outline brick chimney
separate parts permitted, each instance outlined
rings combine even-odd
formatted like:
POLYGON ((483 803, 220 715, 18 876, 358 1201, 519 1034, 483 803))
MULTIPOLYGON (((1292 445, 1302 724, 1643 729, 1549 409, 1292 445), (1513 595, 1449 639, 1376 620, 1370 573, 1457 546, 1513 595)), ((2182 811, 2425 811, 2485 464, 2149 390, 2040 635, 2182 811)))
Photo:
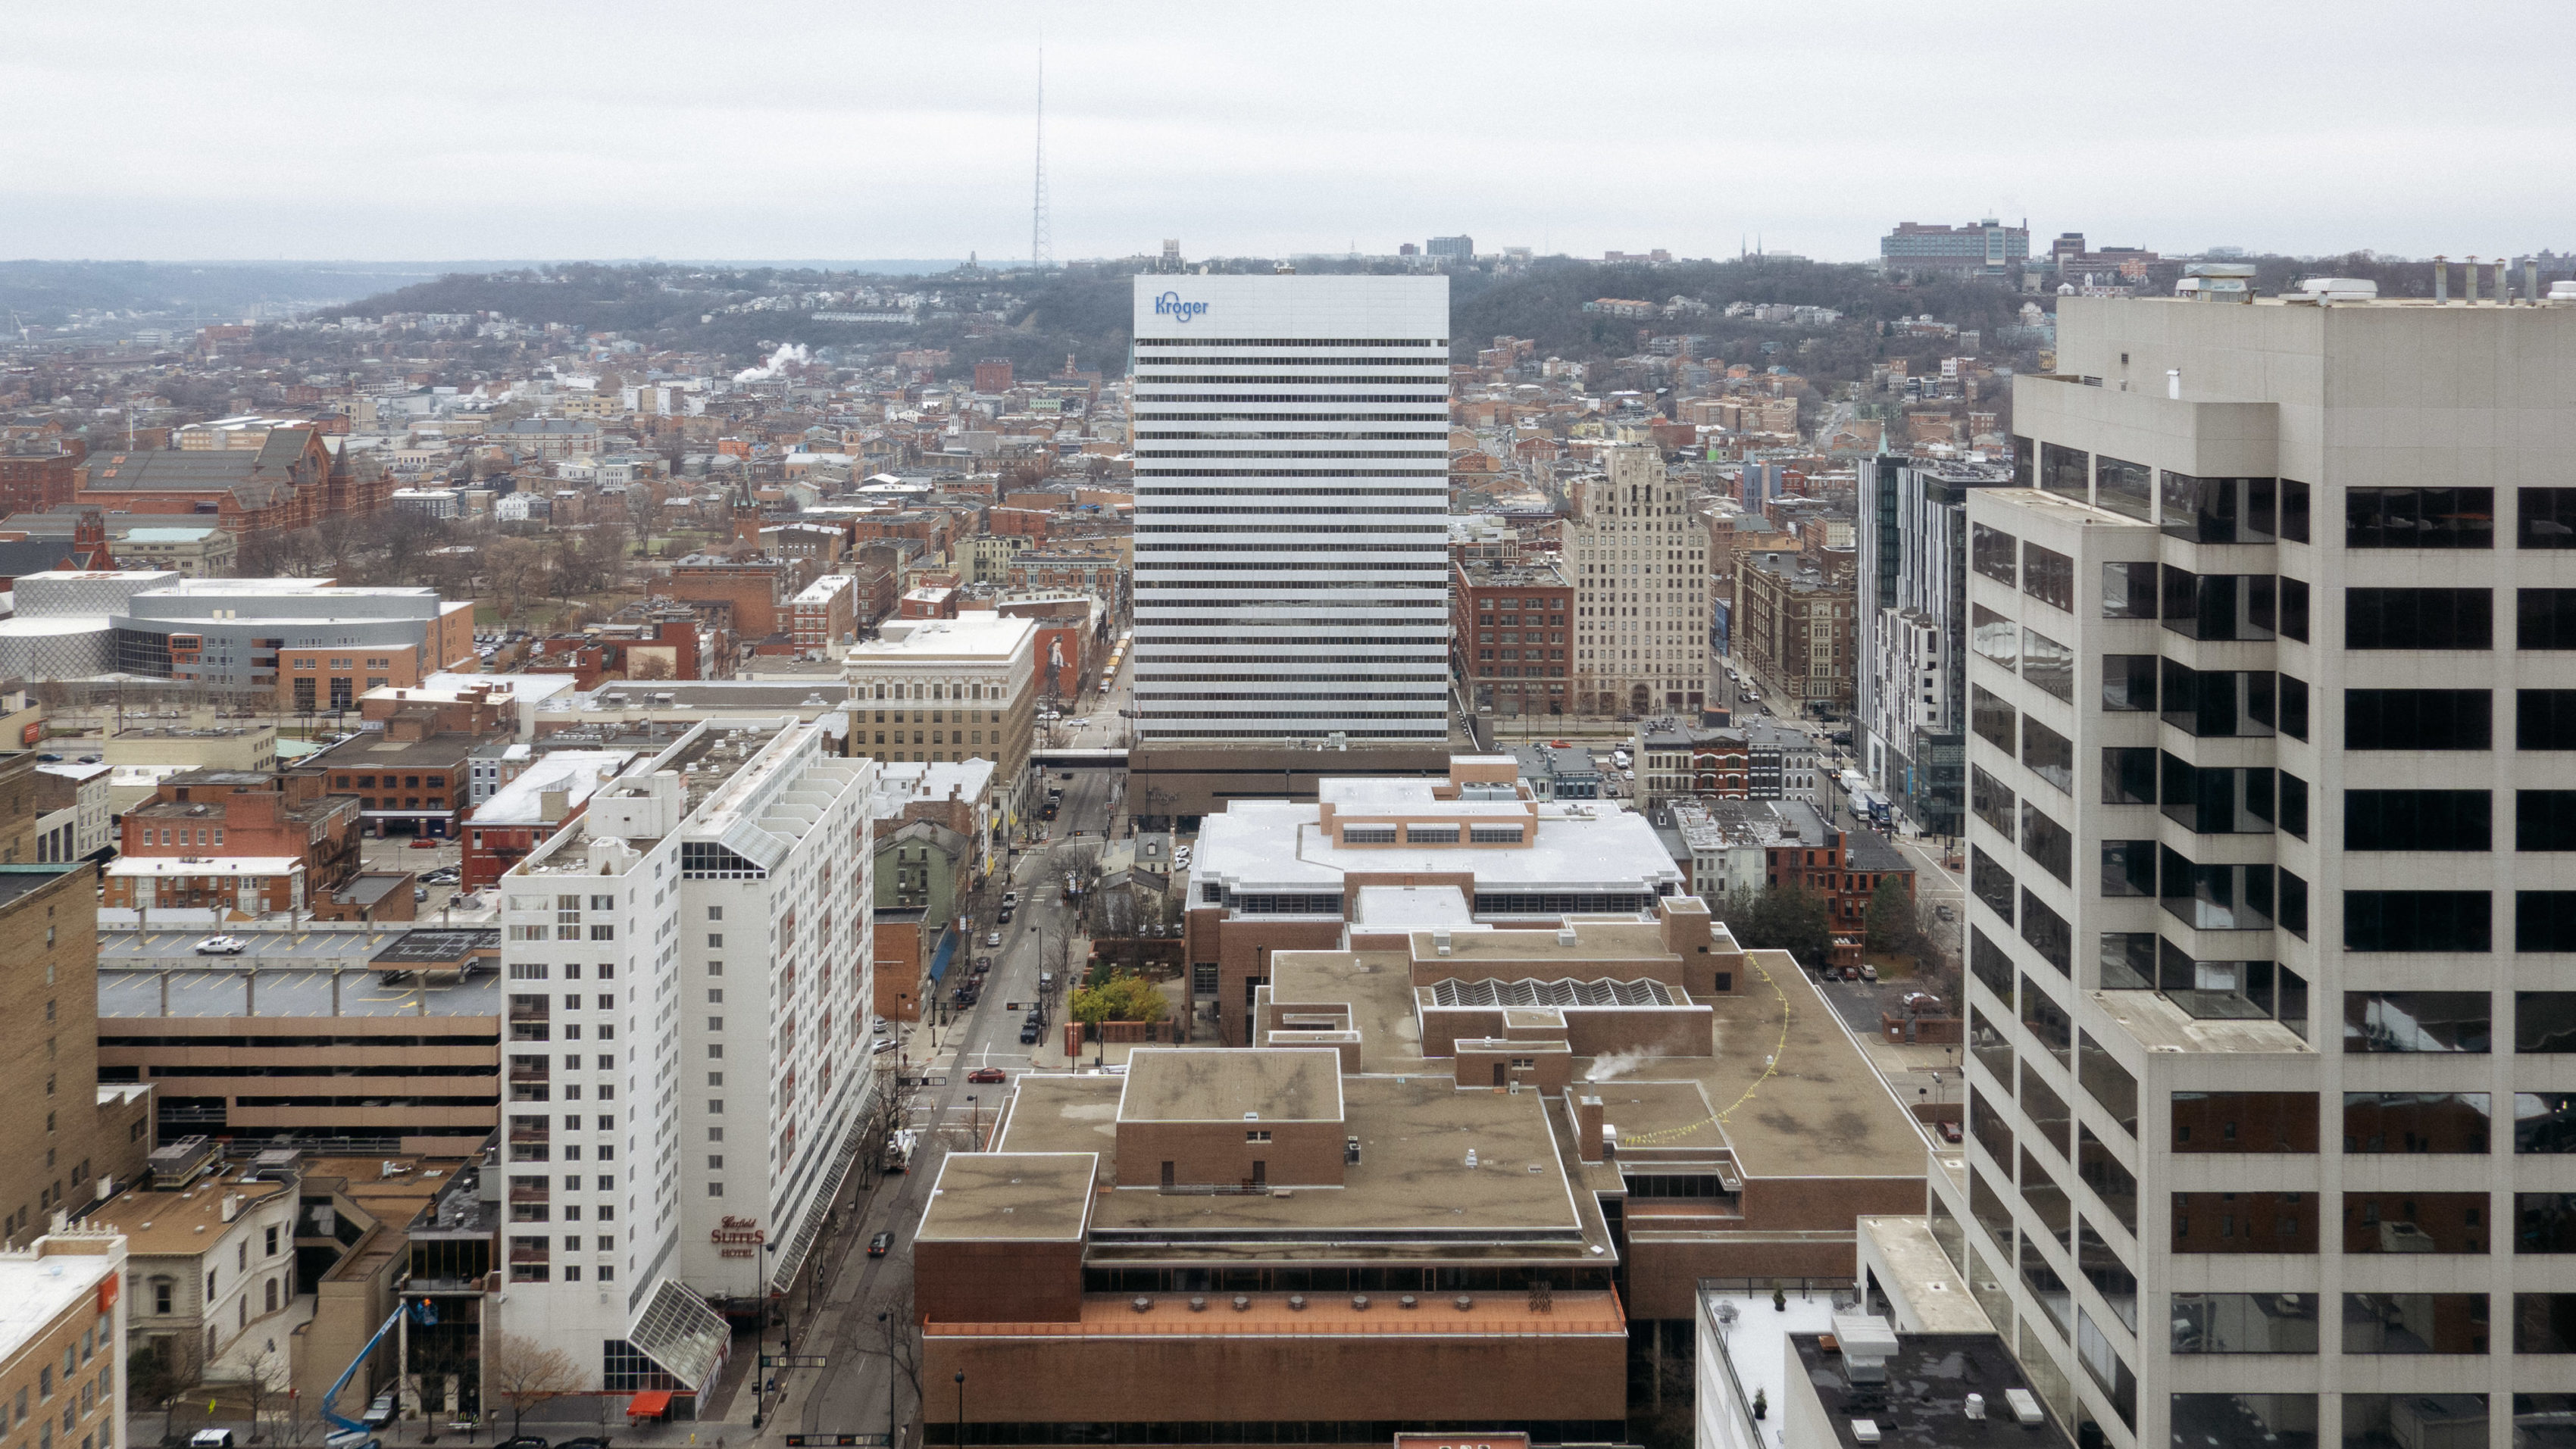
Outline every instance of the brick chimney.
POLYGON ((1583 1162, 1598 1163, 1604 1161, 1603 1142, 1604 1111, 1601 1099, 1593 1095, 1583 1095, 1574 1098, 1578 1156, 1583 1162))

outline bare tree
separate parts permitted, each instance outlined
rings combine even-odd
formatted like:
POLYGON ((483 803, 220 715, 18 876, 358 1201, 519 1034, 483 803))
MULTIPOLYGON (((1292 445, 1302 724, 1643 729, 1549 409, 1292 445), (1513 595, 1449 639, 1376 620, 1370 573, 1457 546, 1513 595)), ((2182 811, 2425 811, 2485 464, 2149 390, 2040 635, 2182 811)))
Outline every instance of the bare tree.
MULTIPOLYGON (((922 1407, 922 1374, 924 1351, 920 1316, 916 1304, 913 1280, 908 1276, 889 1285, 887 1296, 879 1301, 873 1341, 862 1336, 859 1351, 888 1359, 891 1376, 909 1385, 917 1414, 922 1407)), ((898 1412, 894 1422, 904 1422, 898 1412)))
POLYGON ((1036 487, 1053 473, 1056 461, 1051 454, 1019 461, 1004 469, 996 478, 996 503, 1003 502, 1012 492, 1023 491, 1036 487))
POLYGON ((405 585, 418 581, 421 561, 430 551, 446 544, 450 529, 444 521, 407 511, 389 511, 373 516, 361 531, 358 546, 381 553, 381 575, 388 584, 405 585))
POLYGON ((521 1433, 525 1413, 548 1402, 579 1391, 583 1385, 581 1371, 568 1353, 517 1335, 503 1334, 486 1352, 484 1361, 486 1381, 492 1392, 512 1409, 514 1438, 521 1433))
POLYGON ((532 595, 543 591, 545 556, 539 545, 526 539, 504 537, 492 540, 483 555, 483 570, 492 595, 505 621, 516 619, 532 595))
POLYGON ((129 1359, 127 1384, 130 1408, 158 1408, 164 1415, 164 1440, 178 1436, 179 1426, 174 1422, 179 1405, 192 1401, 203 1380, 200 1350, 194 1334, 154 1337, 129 1359))
POLYGON ((662 486, 648 480, 631 486, 626 496, 627 520, 639 553, 649 557, 653 537, 663 527, 667 512, 662 486))
POLYGON ((891 1159, 895 1134, 909 1125, 912 1106, 918 1090, 918 1076, 907 1076, 889 1057, 877 1057, 875 1090, 870 1100, 862 1139, 864 1159, 880 1176, 891 1159))
POLYGON ((372 520, 344 515, 335 515, 325 519, 312 530, 312 543, 318 546, 318 555, 335 575, 345 573, 366 552, 372 520))
POLYGON ((287 1355, 276 1348, 273 1341, 249 1358, 241 1391, 248 1409, 252 1440, 257 1443, 262 1437, 262 1424, 291 1381, 291 1368, 287 1355))

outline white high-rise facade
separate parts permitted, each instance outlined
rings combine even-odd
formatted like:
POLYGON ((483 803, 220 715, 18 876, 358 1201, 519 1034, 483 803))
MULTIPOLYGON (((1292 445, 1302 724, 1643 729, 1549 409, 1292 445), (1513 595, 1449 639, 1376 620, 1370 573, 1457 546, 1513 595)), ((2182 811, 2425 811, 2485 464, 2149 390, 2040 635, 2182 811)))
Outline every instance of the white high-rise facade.
POLYGON ((749 1301, 803 1268, 830 1200, 854 1158, 872 1079, 868 1042, 873 896, 869 809, 877 763, 842 757, 825 728, 789 717, 710 720, 597 790, 583 814, 503 878, 506 1097, 502 1152, 505 1331, 567 1352, 590 1387, 612 1392, 702 1387, 725 1338, 705 1299, 749 1301))
POLYGON ((1449 322, 1447 277, 1141 275, 1135 278, 1132 416, 1135 464, 1135 699, 1138 740, 1440 740, 1447 736, 1449 322))
POLYGON ((2061 1415, 2110 1445, 2521 1446, 2565 1434, 2576 1392, 2576 467, 2576 306, 2060 299, 2060 375, 2015 380, 2016 481, 1966 492, 1969 882, 1965 1142, 1932 1180, 1935 1236, 2061 1415))
POLYGON ((1575 713, 1596 715, 1700 710, 1708 698, 1710 610, 1707 530, 1687 514, 1686 487, 1669 476, 1658 447, 1625 443, 1608 450, 1606 475, 1576 485, 1573 511, 1564 524, 1566 568, 1576 588, 1575 713))

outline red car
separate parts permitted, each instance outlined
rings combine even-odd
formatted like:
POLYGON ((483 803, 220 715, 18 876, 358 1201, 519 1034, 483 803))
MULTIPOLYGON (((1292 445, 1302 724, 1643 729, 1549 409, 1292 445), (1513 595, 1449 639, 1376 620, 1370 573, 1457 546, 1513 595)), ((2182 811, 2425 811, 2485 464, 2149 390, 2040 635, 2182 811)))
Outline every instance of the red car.
POLYGON ((1001 1068, 986 1067, 969 1071, 966 1080, 971 1084, 998 1084, 1008 1081, 1007 1073, 1001 1068))

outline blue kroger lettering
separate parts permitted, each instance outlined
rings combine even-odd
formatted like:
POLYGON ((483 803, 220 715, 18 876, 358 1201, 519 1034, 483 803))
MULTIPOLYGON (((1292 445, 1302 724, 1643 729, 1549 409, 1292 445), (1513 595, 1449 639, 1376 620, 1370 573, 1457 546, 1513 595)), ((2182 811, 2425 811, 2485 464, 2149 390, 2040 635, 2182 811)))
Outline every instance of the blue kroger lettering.
POLYGON ((1154 315, 1159 316, 1168 316, 1176 318, 1184 324, 1207 311, 1208 303, 1201 301, 1183 301, 1176 292, 1167 291, 1154 299, 1154 315))

